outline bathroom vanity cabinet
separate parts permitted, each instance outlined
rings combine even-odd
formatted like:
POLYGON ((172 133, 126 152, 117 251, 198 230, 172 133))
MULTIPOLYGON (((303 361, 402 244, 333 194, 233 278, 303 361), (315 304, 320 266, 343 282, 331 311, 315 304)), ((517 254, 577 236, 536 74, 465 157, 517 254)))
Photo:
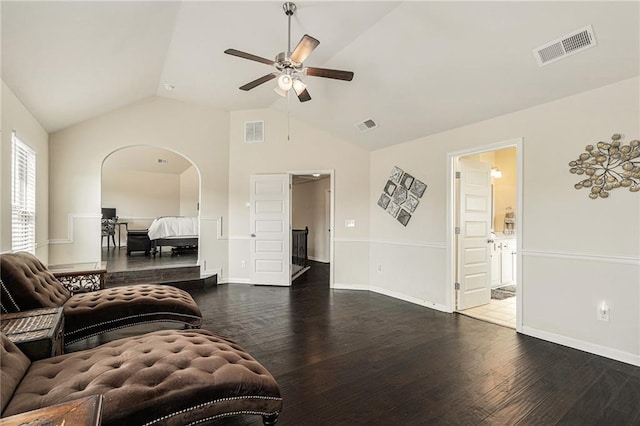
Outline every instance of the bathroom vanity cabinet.
POLYGON ((510 235, 508 236, 496 236, 490 244, 491 262, 491 287, 497 287, 514 283, 516 280, 516 240, 515 236, 510 235))

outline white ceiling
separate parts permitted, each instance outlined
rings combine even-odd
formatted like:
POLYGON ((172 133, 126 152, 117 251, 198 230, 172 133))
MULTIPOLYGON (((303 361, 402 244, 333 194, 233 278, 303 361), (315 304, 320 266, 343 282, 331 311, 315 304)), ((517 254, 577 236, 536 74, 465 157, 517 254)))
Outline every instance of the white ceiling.
POLYGON ((162 96, 229 110, 271 108, 282 110, 369 150, 376 149, 511 112, 640 75, 640 2, 458 2, 300 1, 292 23, 292 48, 305 32, 321 41, 304 65, 350 70, 356 73, 352 83, 306 76, 312 100, 301 105, 294 96, 289 102, 273 93, 274 81, 244 93, 238 87, 272 71, 269 66, 223 54, 230 47, 270 59, 287 47, 287 21, 280 2, 261 1, 109 2, 2 2, 2 78, 50 133, 149 96, 162 96), (598 46, 539 69, 532 52, 534 48, 587 25, 593 26, 598 46), (354 124, 372 117, 380 127, 361 134, 354 124), (164 82, 176 86, 171 92, 164 89, 164 82))

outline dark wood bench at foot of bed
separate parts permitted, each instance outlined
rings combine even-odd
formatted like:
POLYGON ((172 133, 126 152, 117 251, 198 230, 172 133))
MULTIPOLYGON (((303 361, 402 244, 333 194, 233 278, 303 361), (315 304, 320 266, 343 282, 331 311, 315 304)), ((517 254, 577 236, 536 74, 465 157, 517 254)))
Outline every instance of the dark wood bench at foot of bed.
POLYGON ((143 230, 128 230, 127 235, 127 256, 130 256, 132 251, 144 251, 146 257, 150 255, 151 249, 151 242, 148 235, 148 231, 145 229, 143 230))

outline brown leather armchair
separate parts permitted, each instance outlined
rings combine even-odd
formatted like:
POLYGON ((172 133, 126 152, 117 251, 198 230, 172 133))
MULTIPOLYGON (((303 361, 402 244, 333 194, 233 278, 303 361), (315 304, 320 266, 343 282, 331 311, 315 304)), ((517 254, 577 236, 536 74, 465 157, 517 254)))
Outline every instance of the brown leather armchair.
POLYGON ((169 322, 180 323, 192 328, 200 328, 202 316, 199 308, 193 299, 187 292, 168 285, 140 285, 122 286, 72 295, 35 256, 29 253, 20 252, 0 255, 0 308, 3 313, 50 307, 62 307, 65 321, 64 340, 65 346, 109 331, 139 324, 158 322, 169 322))

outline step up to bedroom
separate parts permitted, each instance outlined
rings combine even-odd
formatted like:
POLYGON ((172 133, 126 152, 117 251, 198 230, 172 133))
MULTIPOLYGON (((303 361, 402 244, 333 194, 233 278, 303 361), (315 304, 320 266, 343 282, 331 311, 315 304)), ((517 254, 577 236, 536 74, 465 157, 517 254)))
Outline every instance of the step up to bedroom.
POLYGON ((201 275, 199 266, 194 265, 190 266, 183 266, 152 268, 107 272, 106 277, 106 287, 110 287, 134 284, 139 284, 158 283, 172 285, 186 290, 197 288, 203 288, 217 284, 217 275, 201 275))
POLYGON ((197 252, 181 253, 172 256, 169 252, 167 256, 159 257, 145 256, 143 252, 134 253, 127 257, 125 247, 112 249, 102 248, 102 261, 106 263, 106 274, 105 281, 106 287, 110 287, 133 284, 164 283, 188 290, 189 289, 208 287, 217 284, 217 275, 201 275, 197 252))

